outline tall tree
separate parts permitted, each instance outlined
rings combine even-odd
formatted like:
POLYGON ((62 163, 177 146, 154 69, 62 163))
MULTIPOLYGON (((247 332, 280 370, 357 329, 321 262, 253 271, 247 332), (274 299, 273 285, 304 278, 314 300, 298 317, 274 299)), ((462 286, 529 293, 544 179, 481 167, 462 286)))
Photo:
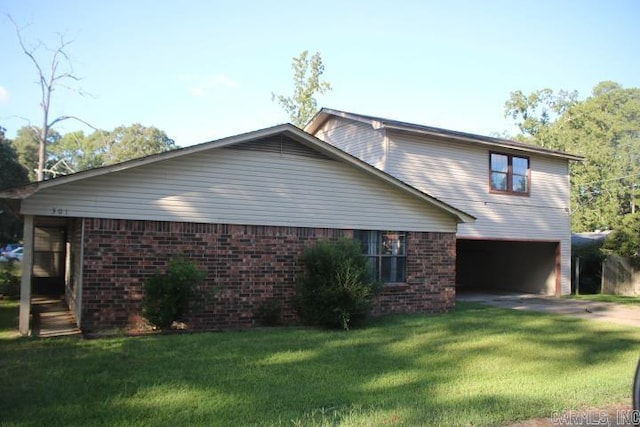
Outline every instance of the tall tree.
POLYGON ((511 93, 509 98, 505 104, 505 117, 509 117, 515 121, 523 137, 534 137, 545 130, 567 111, 571 107, 577 103, 578 91, 570 91, 560 90, 556 93, 552 89, 546 88, 526 95, 520 90, 511 93))
POLYGON ((104 159, 103 164, 107 165, 159 153, 177 148, 175 141, 167 136, 165 132, 153 127, 146 127, 136 123, 127 127, 121 126, 113 130, 109 135, 109 145, 108 149, 104 154, 104 159))
POLYGON ((64 161, 67 166, 74 172, 91 169, 105 165, 105 155, 108 151, 110 146, 110 136, 108 131, 98 130, 86 136, 83 131, 77 131, 65 134, 58 140, 50 144, 50 157, 56 162, 64 161))
POLYGON ((292 61, 294 88, 293 96, 276 95, 272 93, 272 100, 276 100, 288 114, 293 124, 299 127, 303 127, 318 111, 317 102, 315 98, 315 94, 323 94, 332 89, 330 83, 320 79, 324 72, 324 65, 319 51, 309 57, 308 51, 304 50, 298 57, 294 57, 292 61))
MULTIPOLYGON (((28 174, 26 169, 22 166, 18 160, 18 156, 9 140, 5 139, 5 129, 0 126, 0 190, 24 184, 28 182, 28 174)), ((22 231, 22 222, 15 214, 4 202, 0 201, 0 246, 4 243, 17 241, 21 235, 22 231)))
POLYGON ((50 49, 41 41, 33 47, 27 47, 23 39, 21 29, 9 14, 8 19, 13 23, 21 50, 29 59, 36 69, 40 91, 40 105, 42 113, 42 119, 38 134, 38 161, 36 171, 36 178, 39 182, 45 178, 45 168, 47 144, 54 126, 61 121, 72 119, 87 123, 77 117, 65 115, 51 118, 51 110, 52 94, 59 87, 65 87, 67 82, 80 80, 73 72, 67 50, 70 43, 61 35, 56 48, 50 49), (50 53, 50 57, 43 61, 37 58, 40 47, 50 53))
POLYGON ((625 216, 636 212, 640 203, 640 88, 624 88, 617 83, 608 81, 595 86, 590 97, 580 101, 570 92, 561 91, 559 96, 549 92, 547 97, 525 96, 515 91, 505 105, 505 115, 520 121, 521 138, 544 147, 584 155, 585 161, 571 164, 572 184, 572 227, 574 231, 592 231, 596 229, 612 229, 621 225, 625 216))
MULTIPOLYGON (((11 143, 17 154, 20 164, 26 168, 28 172, 29 180, 33 181, 37 180, 37 174, 39 150, 41 131, 38 127, 24 126, 18 130, 16 137, 11 143)), ((61 138, 60 134, 53 129, 48 132, 47 138, 47 144, 53 144, 61 138)), ((47 159, 45 159, 43 171, 47 169, 47 159)))
POLYGON ((120 126, 111 131, 99 130, 95 131, 89 135, 85 135, 82 131, 71 132, 51 142, 50 146, 48 163, 52 165, 60 165, 60 161, 74 172, 105 166, 136 158, 159 153, 177 148, 174 140, 168 137, 165 132, 154 127, 146 127, 139 124, 135 124, 128 126, 120 126))

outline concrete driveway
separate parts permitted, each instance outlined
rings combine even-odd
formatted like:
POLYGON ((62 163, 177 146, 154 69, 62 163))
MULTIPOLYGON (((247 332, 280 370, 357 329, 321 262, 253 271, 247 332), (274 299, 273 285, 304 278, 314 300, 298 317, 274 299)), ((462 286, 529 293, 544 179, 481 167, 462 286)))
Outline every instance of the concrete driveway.
POLYGON ((589 320, 602 321, 629 326, 640 327, 640 307, 610 303, 581 301, 563 298, 551 297, 532 294, 506 294, 472 293, 463 292, 456 296, 457 301, 464 301, 475 302, 508 309, 525 310, 567 315, 589 320))

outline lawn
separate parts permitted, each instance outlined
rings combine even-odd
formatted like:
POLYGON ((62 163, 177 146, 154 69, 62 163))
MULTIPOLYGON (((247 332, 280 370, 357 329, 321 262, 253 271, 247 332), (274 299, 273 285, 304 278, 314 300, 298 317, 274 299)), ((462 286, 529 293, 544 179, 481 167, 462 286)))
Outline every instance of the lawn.
POLYGON ((629 305, 640 305, 640 297, 626 296, 613 295, 597 294, 583 294, 579 295, 569 295, 565 297, 567 298, 585 301, 603 302, 612 303, 622 304, 629 305))
POLYGON ((461 302, 454 313, 429 316, 400 316, 377 320, 367 328, 345 332, 298 328, 84 340, 77 338, 32 339, 0 337, 0 424, 4 426, 46 425, 75 426, 173 426, 177 425, 230 426, 365 426, 376 425, 413 426, 431 425, 494 426, 566 410, 628 402, 640 341, 640 330, 552 315, 501 309, 461 302))

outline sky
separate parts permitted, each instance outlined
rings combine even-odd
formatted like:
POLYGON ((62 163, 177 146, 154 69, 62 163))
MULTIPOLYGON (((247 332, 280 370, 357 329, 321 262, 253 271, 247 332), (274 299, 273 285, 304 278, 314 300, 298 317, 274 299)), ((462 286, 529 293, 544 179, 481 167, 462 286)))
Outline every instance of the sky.
MULTIPOLYGON (((512 121, 504 118, 504 104, 513 90, 528 93, 542 88, 577 90, 583 99, 599 81, 613 80, 625 87, 640 87, 640 0, 521 0, 447 1, 411 0, 271 1, 165 0, 0 0, 0 123, 11 139, 20 127, 42 122, 36 69, 19 47, 15 29, 7 14, 18 24, 27 47, 41 46, 34 53, 43 67, 50 66, 50 48, 57 48, 61 37, 70 42, 66 50, 72 67, 67 70, 82 79, 54 90, 50 116, 75 115, 97 128, 111 130, 120 125, 139 123, 163 130, 182 147, 288 122, 288 116, 272 98, 272 93, 290 95, 293 91, 291 60, 302 51, 320 52, 325 66, 324 79, 330 82, 334 90, 317 98, 319 106, 484 135, 516 132, 512 121)), ((69 119, 55 127, 61 133, 92 129, 69 119)))

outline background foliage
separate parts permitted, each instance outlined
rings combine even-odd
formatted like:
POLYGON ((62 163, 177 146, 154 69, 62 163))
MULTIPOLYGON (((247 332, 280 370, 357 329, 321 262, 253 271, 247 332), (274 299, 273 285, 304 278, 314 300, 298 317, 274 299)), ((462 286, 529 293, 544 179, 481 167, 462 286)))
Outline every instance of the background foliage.
POLYGON ((317 102, 315 98, 315 94, 323 94, 332 89, 330 83, 320 79, 324 72, 324 66, 321 55, 318 51, 310 57, 307 49, 292 60, 293 77, 294 85, 294 93, 290 96, 278 95, 272 94, 272 99, 277 101, 290 117, 292 123, 302 129, 316 113, 318 111, 317 102))
POLYGON ((616 82, 604 81, 594 87, 591 96, 579 101, 577 92, 545 89, 526 95, 520 91, 513 92, 505 105, 505 115, 514 119, 520 130, 518 139, 550 149, 563 151, 584 156, 584 162, 571 162, 571 176, 572 230, 576 232, 615 229, 624 225, 625 217, 640 210, 640 88, 624 88, 616 82))

